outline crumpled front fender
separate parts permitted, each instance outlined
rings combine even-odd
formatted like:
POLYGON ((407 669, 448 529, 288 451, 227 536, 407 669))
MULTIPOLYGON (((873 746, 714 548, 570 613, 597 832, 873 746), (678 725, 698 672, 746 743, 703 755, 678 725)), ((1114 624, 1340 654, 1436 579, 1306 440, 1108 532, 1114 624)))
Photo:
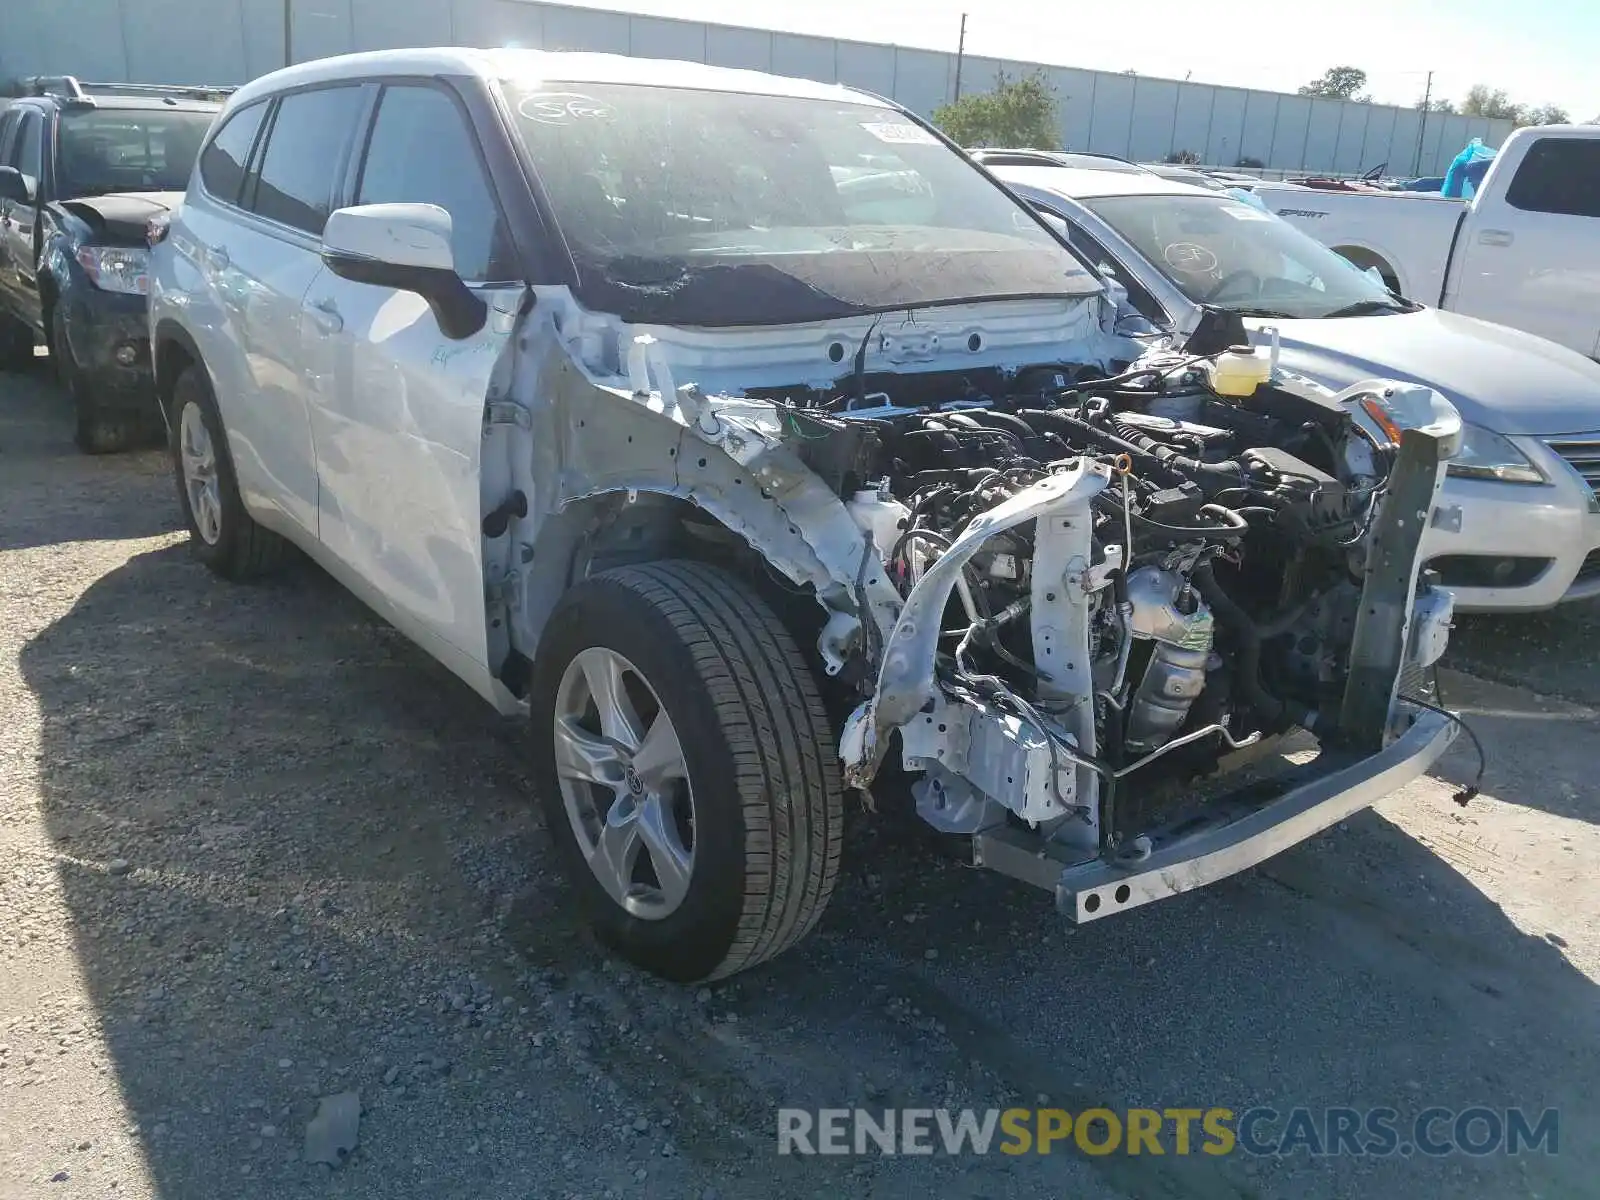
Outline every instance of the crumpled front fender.
MULTIPOLYGON (((843 731, 840 750, 848 784, 863 788, 873 779, 886 751, 890 732, 908 721, 935 695, 935 655, 944 612, 964 568, 986 539, 1029 521, 1046 519, 1076 511, 1086 514, 1089 503, 1110 481, 1110 467, 1082 458, 1070 468, 1036 483, 972 520, 951 546, 926 572, 911 591, 883 649, 877 685, 872 696, 853 712, 843 731)), ((1065 603, 1066 577, 1055 580, 1035 579, 1034 592, 1049 596, 1049 602, 1035 605, 1034 627, 1051 621, 1050 607, 1065 603)), ((1089 522, 1083 521, 1080 532, 1082 567, 1088 569, 1089 522)))

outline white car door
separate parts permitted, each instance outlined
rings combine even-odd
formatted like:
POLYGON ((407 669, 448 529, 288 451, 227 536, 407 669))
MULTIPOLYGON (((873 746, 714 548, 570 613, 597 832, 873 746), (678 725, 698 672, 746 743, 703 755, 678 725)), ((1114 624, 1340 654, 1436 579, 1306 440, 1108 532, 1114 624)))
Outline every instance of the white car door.
POLYGON ((282 98, 246 177, 238 172, 252 145, 260 115, 248 109, 232 116, 200 160, 202 191, 186 208, 185 225, 195 244, 188 250, 203 284, 196 290, 213 320, 194 321, 213 376, 242 496, 258 520, 292 535, 296 527, 313 539, 317 532, 317 478, 302 360, 301 312, 306 291, 321 270, 320 235, 330 211, 334 190, 366 100, 359 84, 294 92, 282 98))
MULTIPOLYGON (((37 282, 37 252, 39 217, 38 204, 14 200, 0 200, 0 285, 7 293, 3 307, 9 307, 29 325, 38 326, 40 319, 37 282)), ((16 132, 9 161, 31 184, 36 194, 44 187, 43 166, 45 123, 41 113, 25 110, 16 132)))
POLYGON ((354 196, 357 204, 404 202, 436 204, 452 214, 456 270, 489 307, 486 325, 461 341, 444 336, 424 299, 413 293, 348 281, 323 268, 306 294, 303 323, 313 436, 318 456, 320 540, 387 617, 480 689, 488 688, 479 472, 485 400, 491 372, 506 346, 525 289, 517 274, 504 225, 467 118, 444 86, 420 81, 387 85, 379 100, 354 196))
POLYGON ((1480 197, 1462 233, 1454 293, 1445 307, 1546 337, 1588 356, 1600 355, 1600 167, 1600 141, 1589 137, 1540 137, 1529 146, 1508 187, 1480 197))

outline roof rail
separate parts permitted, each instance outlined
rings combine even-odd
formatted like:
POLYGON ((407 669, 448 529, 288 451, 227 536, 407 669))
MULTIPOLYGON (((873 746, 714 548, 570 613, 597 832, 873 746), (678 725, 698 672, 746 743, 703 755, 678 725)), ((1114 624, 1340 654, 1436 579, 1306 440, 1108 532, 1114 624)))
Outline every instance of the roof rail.
POLYGON ((21 80, 25 95, 53 96, 78 104, 94 104, 93 93, 117 95, 147 96, 217 100, 224 99, 237 89, 233 86, 144 84, 82 81, 71 75, 35 76, 21 80))
POLYGON ((88 98, 82 86, 76 78, 70 75, 50 76, 40 75, 21 80, 25 95, 40 96, 56 96, 75 101, 82 101, 88 98))
POLYGON ((227 97, 237 90, 236 86, 212 85, 145 84, 85 82, 79 85, 86 91, 96 91, 114 94, 122 94, 185 97, 199 99, 218 99, 227 97))

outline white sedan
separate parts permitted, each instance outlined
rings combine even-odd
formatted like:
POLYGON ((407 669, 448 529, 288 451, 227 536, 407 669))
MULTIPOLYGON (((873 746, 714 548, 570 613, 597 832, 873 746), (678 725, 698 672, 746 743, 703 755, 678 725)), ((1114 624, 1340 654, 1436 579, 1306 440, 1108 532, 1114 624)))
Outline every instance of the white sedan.
POLYGON ((1399 299, 1374 279, 1279 218, 1235 198, 1155 177, 1056 167, 993 165, 990 169, 1033 206, 1062 220, 1074 245, 1126 289, 1132 309, 1158 329, 1188 334, 1209 306, 1240 315, 1253 343, 1267 346, 1277 328, 1283 369, 1337 391, 1371 377, 1411 380, 1435 388, 1451 401, 1469 424, 1466 446, 1450 468, 1423 551, 1464 610, 1482 611, 1538 610, 1600 593, 1600 365, 1543 338, 1399 299))

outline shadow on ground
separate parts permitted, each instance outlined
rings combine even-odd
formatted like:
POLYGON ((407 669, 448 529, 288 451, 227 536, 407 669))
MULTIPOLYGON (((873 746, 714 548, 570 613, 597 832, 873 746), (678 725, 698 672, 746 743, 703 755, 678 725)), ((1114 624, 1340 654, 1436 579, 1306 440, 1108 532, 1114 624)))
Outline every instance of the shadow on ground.
POLYGON ((47 360, 40 358, 28 372, 0 372, 0 475, 5 481, 4 503, 0 505, 0 551, 79 541, 147 537, 181 528, 174 486, 165 454, 158 450, 103 456, 85 456, 72 444, 70 403, 54 382, 47 360))

